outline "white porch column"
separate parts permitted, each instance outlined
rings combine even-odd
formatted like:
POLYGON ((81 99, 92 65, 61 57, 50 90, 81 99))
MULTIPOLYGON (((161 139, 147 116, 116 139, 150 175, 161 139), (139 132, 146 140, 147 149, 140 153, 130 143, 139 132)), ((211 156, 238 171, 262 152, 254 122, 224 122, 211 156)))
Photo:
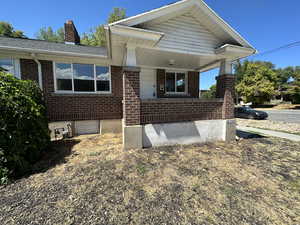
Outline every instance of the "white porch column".
POLYGON ((125 66, 135 67, 137 66, 136 57, 136 46, 128 44, 127 43, 126 49, 127 53, 126 54, 126 59, 125 66))
POLYGON ((222 75, 227 75, 232 74, 232 62, 225 59, 223 59, 220 64, 219 76, 222 75))

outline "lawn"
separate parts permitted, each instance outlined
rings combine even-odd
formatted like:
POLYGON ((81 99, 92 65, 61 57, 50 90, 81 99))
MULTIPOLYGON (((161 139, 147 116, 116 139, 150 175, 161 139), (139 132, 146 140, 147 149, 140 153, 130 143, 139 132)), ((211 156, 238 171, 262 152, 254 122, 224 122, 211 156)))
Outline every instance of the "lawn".
POLYGON ((255 225, 300 224, 300 143, 292 142, 280 139, 264 138, 243 139, 228 144, 223 142, 184 146, 165 147, 140 150, 122 151, 121 137, 117 135, 91 135, 60 143, 56 143, 51 151, 44 155, 44 159, 35 166, 36 170, 33 174, 4 187, 0 187, 0 218, 1 224, 136 224, 216 224, 251 224, 255 225))

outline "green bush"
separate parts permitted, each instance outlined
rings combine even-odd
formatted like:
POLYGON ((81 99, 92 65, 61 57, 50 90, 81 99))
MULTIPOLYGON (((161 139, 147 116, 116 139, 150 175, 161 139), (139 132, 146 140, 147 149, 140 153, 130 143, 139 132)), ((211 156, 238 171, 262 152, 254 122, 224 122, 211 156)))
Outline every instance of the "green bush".
POLYGON ((46 108, 43 99, 42 93, 36 83, 32 81, 20 80, 4 72, 0 72, 0 183, 3 183, 7 182, 8 178, 21 176, 29 172, 33 163, 34 163, 39 159, 41 152, 47 148, 50 142, 50 138, 46 113, 46 108))

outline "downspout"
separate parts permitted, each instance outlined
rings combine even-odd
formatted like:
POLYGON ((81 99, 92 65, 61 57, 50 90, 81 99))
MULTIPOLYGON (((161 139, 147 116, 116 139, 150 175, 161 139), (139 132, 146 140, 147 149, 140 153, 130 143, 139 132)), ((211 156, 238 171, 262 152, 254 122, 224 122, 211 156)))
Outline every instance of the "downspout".
POLYGON ((35 61, 38 67, 38 81, 40 89, 43 90, 42 79, 42 71, 41 64, 38 59, 37 59, 35 54, 33 52, 32 54, 33 60, 35 61))
POLYGON ((35 59, 33 60, 37 63, 38 67, 38 76, 40 89, 43 90, 42 79, 42 75, 41 62, 40 64, 39 60, 35 59))

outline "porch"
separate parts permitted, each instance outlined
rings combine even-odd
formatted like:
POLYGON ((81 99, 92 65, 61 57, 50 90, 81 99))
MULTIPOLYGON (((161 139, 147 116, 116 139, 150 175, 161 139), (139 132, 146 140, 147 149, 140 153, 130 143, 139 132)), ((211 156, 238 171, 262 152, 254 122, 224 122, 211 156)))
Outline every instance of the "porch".
MULTIPOLYGON (((147 99, 143 93, 145 86, 141 80, 141 69, 138 67, 124 67, 123 84, 123 141, 125 149, 177 144, 187 144, 220 140, 224 141, 233 140, 235 137, 234 104, 233 100, 234 90, 234 76, 225 74, 217 76, 217 91, 216 98, 212 99, 201 99, 198 94, 199 90, 199 72, 187 72, 188 75, 186 84, 184 93, 177 95, 167 94, 167 83, 166 79, 159 79, 162 73, 161 69, 157 69, 156 83, 147 86, 153 87, 154 94, 147 99)), ((181 80, 180 83, 186 83, 181 80)))

